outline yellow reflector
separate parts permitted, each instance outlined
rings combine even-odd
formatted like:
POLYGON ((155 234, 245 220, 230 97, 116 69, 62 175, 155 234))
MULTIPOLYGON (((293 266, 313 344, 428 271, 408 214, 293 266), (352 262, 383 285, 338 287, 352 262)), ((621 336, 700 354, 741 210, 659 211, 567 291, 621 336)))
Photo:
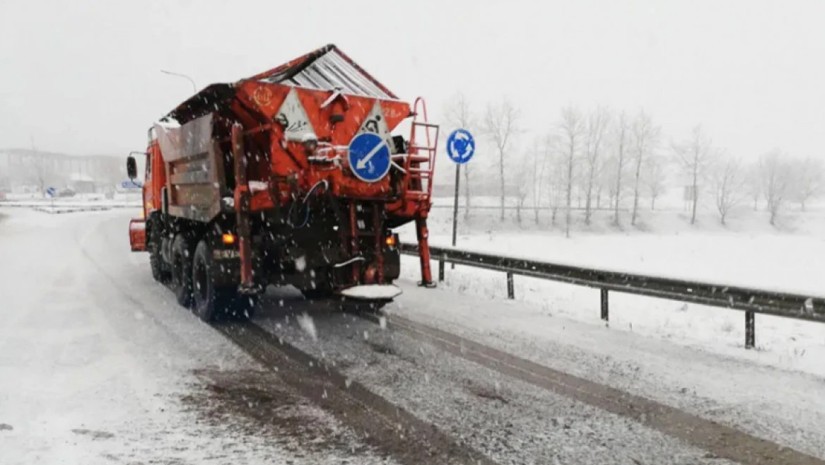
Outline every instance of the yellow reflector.
POLYGON ((225 233, 223 234, 222 235, 222 242, 227 245, 231 245, 235 243, 235 237, 233 234, 229 233, 225 233))

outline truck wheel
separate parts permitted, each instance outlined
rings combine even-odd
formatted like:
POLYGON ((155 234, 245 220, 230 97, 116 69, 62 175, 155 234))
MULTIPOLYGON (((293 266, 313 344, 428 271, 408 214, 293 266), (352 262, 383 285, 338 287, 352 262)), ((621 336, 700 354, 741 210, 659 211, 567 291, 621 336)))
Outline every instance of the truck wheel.
POLYGON ((222 310, 222 299, 219 291, 215 285, 214 278, 214 265, 210 248, 205 240, 201 240, 195 249, 192 270, 193 294, 193 308, 198 317, 207 322, 214 320, 222 310))
POLYGON ((148 246, 149 252, 149 260, 153 278, 157 281, 164 284, 169 282, 171 277, 171 271, 168 265, 164 261, 161 254, 162 231, 160 226, 155 226, 150 229, 149 236, 149 242, 148 246))
POLYGON ((178 234, 175 238, 172 245, 172 287, 179 305, 189 308, 192 302, 192 248, 191 243, 184 234, 178 234))

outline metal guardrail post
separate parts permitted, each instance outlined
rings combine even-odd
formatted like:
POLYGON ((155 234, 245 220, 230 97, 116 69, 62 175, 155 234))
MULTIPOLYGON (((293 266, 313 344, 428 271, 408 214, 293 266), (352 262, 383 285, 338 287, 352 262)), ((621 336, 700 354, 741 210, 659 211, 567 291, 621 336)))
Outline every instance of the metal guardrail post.
POLYGON ((439 282, 443 282, 445 278, 445 263, 444 258, 443 256, 439 258, 438 267, 438 280, 439 282))
MULTIPOLYGON (((672 300, 744 311, 746 316, 746 336, 745 347, 752 350, 755 346, 755 313, 765 314, 805 321, 825 323, 825 294, 809 295, 772 291, 761 289, 685 280, 576 266, 441 247, 429 247, 434 255, 444 262, 497 272, 506 272, 508 299, 515 299, 513 278, 515 274, 601 290, 601 318, 607 322, 609 318, 609 291, 655 298, 672 300)), ((419 257, 418 247, 414 244, 401 243, 399 247, 403 254, 419 257)))
POLYGON ((609 314, 608 293, 608 289, 604 288, 600 288, 601 300, 601 319, 605 321, 609 321, 609 314))

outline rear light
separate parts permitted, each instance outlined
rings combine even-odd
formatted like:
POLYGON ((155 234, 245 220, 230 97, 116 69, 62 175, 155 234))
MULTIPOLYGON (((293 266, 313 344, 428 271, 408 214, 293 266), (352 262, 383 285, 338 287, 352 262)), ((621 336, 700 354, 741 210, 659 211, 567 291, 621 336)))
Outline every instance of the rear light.
POLYGON ((398 240, 397 235, 393 234, 390 234, 386 236, 385 241, 386 246, 387 246, 391 248, 395 248, 397 245, 398 240))
POLYGON ((231 233, 225 233, 221 235, 222 242, 223 244, 228 245, 232 245, 235 243, 236 239, 235 235, 231 233))

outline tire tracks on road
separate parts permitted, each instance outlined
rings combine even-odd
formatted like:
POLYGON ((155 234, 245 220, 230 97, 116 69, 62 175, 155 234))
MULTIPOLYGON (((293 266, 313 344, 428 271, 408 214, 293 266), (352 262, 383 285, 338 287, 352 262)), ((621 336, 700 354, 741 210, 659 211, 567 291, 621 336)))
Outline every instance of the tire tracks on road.
POLYGON ((364 441, 402 463, 413 465, 424 463, 453 464, 495 464, 491 460, 473 448, 457 442, 432 424, 420 419, 368 389, 360 383, 349 379, 331 366, 288 344, 251 322, 223 322, 213 326, 251 356, 269 368, 276 370, 282 380, 360 434, 364 441))
POLYGON ((503 374, 618 415, 625 416, 651 428, 707 451, 715 456, 750 465, 825 465, 825 461, 784 446, 749 434, 733 428, 683 411, 667 405, 556 370, 521 358, 465 338, 395 315, 389 315, 386 322, 390 328, 404 332, 434 345, 450 353, 503 374))

